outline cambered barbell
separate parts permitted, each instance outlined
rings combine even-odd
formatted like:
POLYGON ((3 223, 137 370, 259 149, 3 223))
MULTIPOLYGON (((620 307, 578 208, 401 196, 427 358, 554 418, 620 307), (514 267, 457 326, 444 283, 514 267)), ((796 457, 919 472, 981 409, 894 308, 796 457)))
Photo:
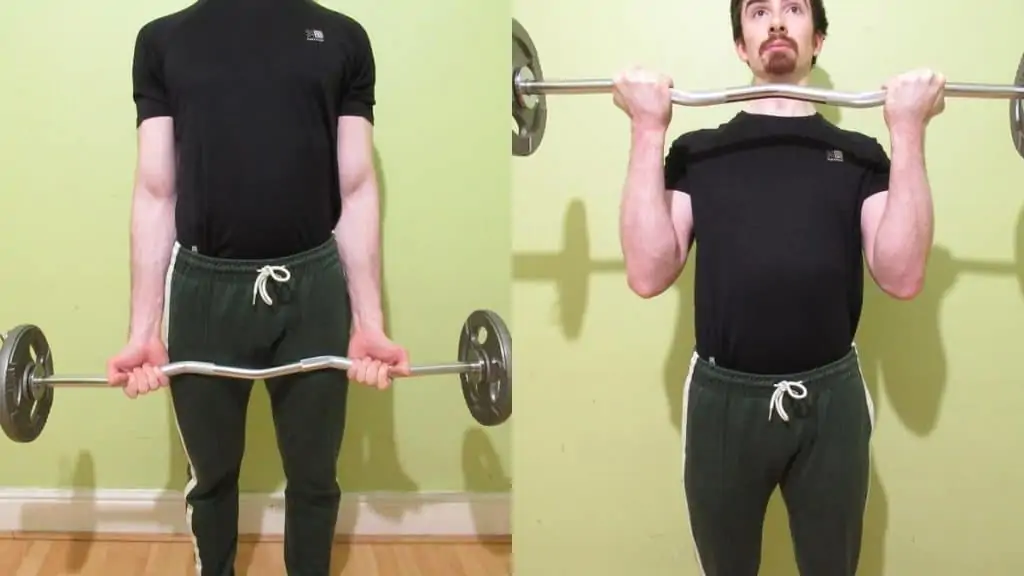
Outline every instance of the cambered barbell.
MULTIPOLYGON (((529 156, 536 151, 543 139, 547 121, 547 108, 546 95, 596 94, 611 93, 615 83, 609 79, 549 80, 544 78, 537 50, 527 31, 516 19, 512 20, 512 110, 514 129, 512 135, 512 150, 514 156, 529 156)), ((682 106, 701 107, 769 98, 786 98, 851 108, 868 108, 882 106, 885 100, 885 90, 856 93, 848 93, 819 88, 777 84, 729 88, 722 90, 689 92, 672 89, 671 96, 674 103, 682 106)), ((1014 85, 1001 85, 966 83, 946 83, 945 95, 949 97, 1010 100, 1010 133, 1018 155, 1024 156, 1024 58, 1021 58, 1014 85)))
MULTIPOLYGON (((22 443, 32 442, 38 438, 46 424, 53 404, 54 388, 59 387, 111 387, 104 376, 67 376, 54 374, 52 351, 41 329, 34 325, 25 324, 16 327, 7 333, 0 348, 0 426, 11 440, 22 443)), ((471 313, 463 325, 459 337, 457 363, 416 366, 411 368, 411 376, 459 374, 464 398, 474 419, 483 426, 494 426, 504 423, 511 415, 511 336, 505 323, 497 313, 487 310, 478 310, 471 313)), ((204 362, 174 362, 161 368, 166 375, 198 374, 245 380, 256 380, 326 369, 348 370, 351 360, 338 356, 319 356, 284 365, 263 369, 239 368, 204 362)))

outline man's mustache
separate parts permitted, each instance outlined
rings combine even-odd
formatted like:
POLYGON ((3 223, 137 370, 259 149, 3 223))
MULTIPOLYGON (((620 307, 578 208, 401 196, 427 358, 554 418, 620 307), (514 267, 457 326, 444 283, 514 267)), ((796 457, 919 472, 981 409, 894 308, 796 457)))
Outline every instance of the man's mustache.
POLYGON ((772 35, 761 45, 760 50, 762 54, 769 49, 770 46, 782 44, 786 45, 794 51, 797 51, 797 46, 795 42, 786 35, 772 35))

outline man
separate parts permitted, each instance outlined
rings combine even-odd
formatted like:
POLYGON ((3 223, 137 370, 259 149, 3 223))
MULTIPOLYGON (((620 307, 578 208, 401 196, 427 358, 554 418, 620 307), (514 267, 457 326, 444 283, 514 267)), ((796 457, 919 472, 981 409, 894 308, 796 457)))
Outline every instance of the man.
MULTIPOLYGON (((613 98, 631 118, 632 145, 621 205, 621 241, 630 289, 649 299, 672 285, 685 265, 692 243, 700 244, 695 279, 696 347, 684 390, 684 484, 693 536, 703 572, 710 576, 752 576, 758 573, 765 508, 776 486, 780 486, 787 506, 799 570, 805 576, 853 575, 857 568, 869 474, 869 441, 875 417, 852 346, 863 303, 862 251, 875 282, 892 297, 909 300, 921 291, 933 233, 933 213, 923 154, 925 126, 943 107, 943 77, 924 70, 902 75, 887 83, 884 114, 889 130, 892 162, 877 140, 830 125, 808 102, 784 99, 757 99, 719 128, 693 130, 676 138, 662 161, 672 110, 669 78, 634 69, 617 77, 613 98)), ((806 85, 828 29, 823 0, 730 0, 736 51, 758 82, 806 85)))
POLYGON ((346 355, 355 361, 348 373, 331 370, 271 378, 266 381, 286 479, 285 562, 289 575, 327 576, 340 497, 335 471, 344 429, 348 379, 386 387, 393 375, 408 374, 407 352, 386 337, 380 296, 379 207, 372 146, 375 64, 368 33, 355 20, 306 0, 202 0, 181 11, 148 22, 136 36, 132 89, 137 110, 138 161, 131 222, 131 316, 128 344, 108 362, 108 379, 132 398, 168 385, 191 476, 186 488, 187 518, 195 538, 196 572, 202 576, 234 575, 238 519, 238 477, 243 455, 246 410, 253 382, 198 375, 165 376, 158 367, 168 362, 199 361, 261 369, 320 355, 346 355))

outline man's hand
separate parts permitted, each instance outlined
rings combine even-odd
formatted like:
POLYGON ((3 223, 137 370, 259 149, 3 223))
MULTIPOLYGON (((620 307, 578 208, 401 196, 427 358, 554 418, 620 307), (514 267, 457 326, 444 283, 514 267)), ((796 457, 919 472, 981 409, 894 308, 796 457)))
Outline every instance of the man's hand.
POLYGON ((145 341, 131 341, 116 355, 107 362, 107 379, 110 384, 116 386, 122 386, 126 396, 133 398, 169 385, 169 378, 159 368, 168 363, 168 354, 164 344, 158 337, 145 341))
POLYGON ((666 131, 672 119, 672 110, 671 89, 674 83, 667 76, 640 69, 634 68, 618 74, 614 80, 613 95, 613 102, 628 115, 636 128, 666 131))
POLYGON ((930 70, 921 69, 902 74, 885 83, 886 97, 884 105, 884 118, 891 132, 906 129, 923 130, 930 119, 944 111, 945 104, 944 91, 946 80, 942 75, 930 70))
POLYGON ((347 372, 349 379, 382 389, 388 388, 394 376, 408 376, 410 367, 408 353, 404 348, 391 341, 382 331, 356 328, 351 337, 347 356, 353 363, 347 372))

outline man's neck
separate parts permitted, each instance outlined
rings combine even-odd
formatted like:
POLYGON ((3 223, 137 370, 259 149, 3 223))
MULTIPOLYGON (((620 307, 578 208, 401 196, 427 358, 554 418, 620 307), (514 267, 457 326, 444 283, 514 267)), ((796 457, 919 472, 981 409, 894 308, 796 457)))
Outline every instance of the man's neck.
MULTIPOLYGON (((745 110, 751 114, 793 117, 810 116, 816 114, 817 110, 811 102, 782 98, 765 98, 767 99, 752 100, 746 106, 745 110)), ((789 77, 772 77, 767 79, 755 78, 753 84, 757 85, 772 84, 785 84, 803 86, 808 85, 807 76, 797 78, 789 77)))

